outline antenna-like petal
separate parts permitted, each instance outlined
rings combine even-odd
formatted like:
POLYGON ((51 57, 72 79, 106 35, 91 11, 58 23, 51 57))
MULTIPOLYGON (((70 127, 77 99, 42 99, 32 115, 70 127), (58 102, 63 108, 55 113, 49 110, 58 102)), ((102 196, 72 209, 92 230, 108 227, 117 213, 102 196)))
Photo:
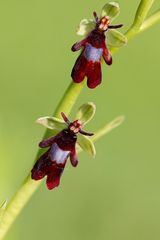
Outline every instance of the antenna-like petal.
POLYGON ((65 121, 69 126, 70 122, 66 115, 62 112, 61 111, 61 115, 64 121, 65 121))

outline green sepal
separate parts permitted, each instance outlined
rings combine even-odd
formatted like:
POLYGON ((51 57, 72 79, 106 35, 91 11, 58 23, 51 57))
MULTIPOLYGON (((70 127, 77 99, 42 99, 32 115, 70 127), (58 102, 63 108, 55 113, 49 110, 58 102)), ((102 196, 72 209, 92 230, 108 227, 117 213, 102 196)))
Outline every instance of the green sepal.
POLYGON ((42 117, 38 119, 37 118, 36 122, 44 126, 49 129, 56 130, 60 131, 66 128, 67 126, 67 124, 62 120, 58 118, 52 117, 42 117))
POLYGON ((81 120, 83 125, 84 125, 90 121, 93 117, 95 114, 96 109, 96 105, 93 103, 91 102, 90 102, 83 104, 78 110, 78 111, 76 115, 76 119, 80 120, 80 122, 81 120))
POLYGON ((117 47, 121 47, 127 44, 127 37, 125 35, 118 31, 114 29, 112 29, 108 31, 107 34, 107 44, 110 46, 117 47))
POLYGON ((110 2, 106 4, 105 4, 103 8, 102 7, 101 17, 108 16, 109 16, 111 20, 113 20, 118 16, 120 12, 120 8, 118 3, 116 2, 110 2))
POLYGON ((90 154, 93 158, 95 157, 96 153, 95 147, 93 142, 89 137, 79 134, 78 133, 77 142, 81 149, 85 151, 90 154))
POLYGON ((112 131, 112 130, 116 128, 124 122, 125 118, 124 116, 120 116, 116 118, 110 122, 105 125, 100 129, 92 136, 92 140, 94 141, 98 139, 112 131))
POLYGON ((76 30, 77 35, 84 36, 88 35, 95 27, 96 25, 95 21, 91 19, 85 19, 81 20, 81 21, 78 27, 77 28, 77 32, 76 30))

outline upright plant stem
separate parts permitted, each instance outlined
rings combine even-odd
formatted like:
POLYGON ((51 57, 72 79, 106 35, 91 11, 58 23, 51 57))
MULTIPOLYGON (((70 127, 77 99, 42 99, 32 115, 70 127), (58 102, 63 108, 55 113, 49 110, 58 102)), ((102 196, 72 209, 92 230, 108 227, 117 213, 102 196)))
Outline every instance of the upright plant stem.
MULTIPOLYGON (((32 180, 29 173, 29 175, 28 176, 22 184, 18 191, 15 194, 7 205, 2 217, 0 225, 0 240, 3 239, 8 230, 21 211, 33 194, 38 188, 42 181, 38 181, 38 182, 32 180)), ((85 83, 85 81, 81 82, 83 83, 77 84, 71 82, 60 102, 58 105, 54 114, 54 116, 59 117, 61 111, 64 111, 67 115, 69 114, 79 95, 82 90, 85 83)), ((46 130, 45 136, 49 135, 50 131, 46 130)), ((40 151, 39 149, 38 154, 39 156, 40 151)))
POLYGON ((55 111, 54 116, 56 117, 60 117, 60 113, 63 112, 65 112, 66 115, 69 115, 70 112, 77 99, 80 94, 82 90, 84 85, 85 85, 85 81, 82 82, 78 84, 73 82, 72 80, 64 95, 58 105, 55 111))
POLYGON ((140 3, 136 13, 135 18, 133 23, 132 28, 136 29, 138 31, 140 28, 142 24, 145 20, 149 11, 152 6, 154 2, 154 0, 142 0, 140 3))
MULTIPOLYGON (((82 83, 77 84, 72 81, 71 82, 64 94, 59 103, 53 115, 55 117, 61 118, 61 112, 65 112, 66 115, 69 115, 70 112, 75 103, 83 88, 85 84, 85 81, 81 82, 82 83)), ((47 129, 45 133, 44 138, 47 138, 50 134, 52 131, 48 129, 47 129)))
POLYGON ((141 0, 141 1, 137 9, 134 21, 132 25, 126 33, 126 37, 129 39, 130 39, 136 36, 140 31, 141 26, 145 20, 150 9, 154 2, 154 0, 141 0))
POLYGON ((140 32, 142 32, 146 30, 151 27, 151 26, 156 24, 156 23, 160 22, 160 9, 158 10, 154 13, 146 20, 144 22, 141 26, 140 28, 140 32))

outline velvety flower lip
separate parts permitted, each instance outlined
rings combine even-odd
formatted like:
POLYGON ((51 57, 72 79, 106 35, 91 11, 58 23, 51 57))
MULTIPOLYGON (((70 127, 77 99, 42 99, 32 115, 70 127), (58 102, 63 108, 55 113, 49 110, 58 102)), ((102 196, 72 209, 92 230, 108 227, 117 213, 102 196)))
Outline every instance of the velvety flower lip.
MULTIPOLYGON (((59 186, 61 176, 63 172, 68 158, 70 158, 70 161, 73 167, 76 167, 78 164, 76 149, 77 137, 79 135, 83 136, 80 141, 80 145, 85 148, 88 148, 89 145, 91 149, 95 147, 94 146, 87 136, 92 136, 94 133, 89 133, 81 129, 83 124, 81 120, 76 120, 71 123, 64 113, 61 113, 63 121, 51 118, 46 124, 46 117, 42 119, 45 121, 39 120, 44 123, 43 125, 48 124, 48 127, 51 128, 51 124, 55 128, 57 125, 59 128, 64 126, 64 122, 66 124, 64 128, 55 135, 47 139, 42 140, 39 144, 39 148, 48 148, 46 152, 39 158, 33 167, 31 171, 31 178, 35 180, 39 180, 47 176, 46 182, 47 188, 50 190, 54 188, 59 186), (53 119, 55 120, 53 125, 53 119)), ((90 120, 93 113, 93 107, 94 105, 89 103, 89 104, 84 105, 79 109, 78 114, 82 120, 83 119, 84 123, 90 120), (88 115, 86 112, 87 109, 88 115)))
POLYGON ((73 134, 73 137, 68 130, 64 130, 55 136, 48 139, 43 140, 39 145, 41 148, 49 147, 49 148, 39 159, 34 166, 32 170, 32 176, 31 174, 32 179, 36 180, 40 180, 41 179, 45 176, 47 176, 46 184, 47 184, 48 189, 53 189, 53 188, 58 186, 60 182, 60 178, 63 172, 68 157, 70 156, 71 163, 73 160, 73 164, 75 167, 78 163, 77 157, 75 152, 75 148, 76 138, 73 134))
POLYGON ((125 36, 121 33, 115 30, 122 27, 122 24, 115 25, 111 25, 112 20, 118 16, 120 11, 119 4, 115 2, 106 3, 102 10, 101 14, 99 19, 96 12, 93 12, 94 20, 90 20, 84 19, 81 21, 79 26, 77 30, 77 34, 85 37, 84 39, 76 43, 72 46, 71 50, 74 51, 82 50, 80 55, 77 59, 72 70, 71 75, 72 78, 75 83, 79 83, 83 81, 86 76, 87 79, 87 86, 92 89, 96 87, 101 84, 102 80, 101 65, 101 58, 103 58, 107 65, 112 65, 112 57, 108 49, 108 46, 112 46, 119 47, 126 44, 127 40, 125 36), (107 46, 105 41, 107 35, 107 46), (108 33, 105 35, 106 31, 108 33))

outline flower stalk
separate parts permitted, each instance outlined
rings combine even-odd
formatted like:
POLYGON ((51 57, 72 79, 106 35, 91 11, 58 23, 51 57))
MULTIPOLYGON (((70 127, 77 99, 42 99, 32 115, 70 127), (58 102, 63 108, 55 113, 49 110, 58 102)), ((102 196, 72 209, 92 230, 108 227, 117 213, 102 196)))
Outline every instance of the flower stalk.
POLYGON ((149 17, 147 17, 149 18, 145 20, 142 24, 139 31, 140 31, 140 33, 146 30, 154 25, 159 22, 160 22, 160 9, 155 12, 149 17))
POLYGON ((136 30, 134 31, 139 31, 139 30, 141 26, 145 20, 148 14, 148 13, 152 6, 154 2, 154 0, 142 0, 140 3, 136 13, 134 23, 133 21, 132 29, 136 30))
MULTIPOLYGON (((154 2, 154 0, 141 0, 141 1, 137 9, 134 21, 132 25, 126 33, 127 34, 125 34, 128 39, 130 39, 134 37, 139 33, 141 32, 141 27, 145 21, 146 18, 154 2)), ((150 27, 152 26, 151 24, 150 27)))

